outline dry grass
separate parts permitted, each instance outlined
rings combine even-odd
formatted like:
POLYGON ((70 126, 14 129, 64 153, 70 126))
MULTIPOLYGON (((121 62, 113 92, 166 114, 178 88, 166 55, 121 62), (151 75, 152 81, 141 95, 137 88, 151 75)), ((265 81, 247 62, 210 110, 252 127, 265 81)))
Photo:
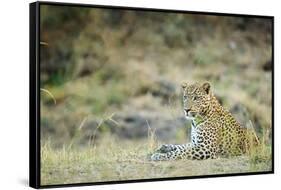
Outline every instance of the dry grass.
POLYGON ((41 181, 42 185, 59 184, 75 183, 126 180, 143 179, 188 176, 193 176, 236 173, 259 172, 270 171, 272 166, 271 161, 271 148, 262 143, 259 147, 255 147, 247 154, 242 156, 230 158, 223 158, 204 160, 200 161, 194 160, 185 160, 154 162, 147 159, 149 154, 160 144, 156 139, 153 130, 148 128, 148 140, 131 141, 118 139, 111 136, 105 136, 97 145, 80 148, 72 146, 65 146, 61 149, 52 149, 50 141, 43 144, 41 151, 41 181))

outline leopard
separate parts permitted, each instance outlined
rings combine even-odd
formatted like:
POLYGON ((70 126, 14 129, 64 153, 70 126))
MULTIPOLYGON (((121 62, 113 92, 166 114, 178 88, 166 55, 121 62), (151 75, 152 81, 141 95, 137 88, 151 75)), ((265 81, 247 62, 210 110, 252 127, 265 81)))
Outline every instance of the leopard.
POLYGON ((156 149, 150 156, 151 161, 177 160, 180 159, 188 159, 197 160, 214 159, 220 157, 224 157, 237 156, 246 153, 250 146, 251 142, 258 143, 258 139, 253 140, 252 135, 253 131, 241 125, 228 110, 223 107, 213 93, 210 82, 206 81, 202 83, 197 83, 199 82, 189 84, 185 82, 181 84, 183 99, 183 110, 185 118, 190 121, 191 129, 191 142, 184 144, 165 144, 156 149))

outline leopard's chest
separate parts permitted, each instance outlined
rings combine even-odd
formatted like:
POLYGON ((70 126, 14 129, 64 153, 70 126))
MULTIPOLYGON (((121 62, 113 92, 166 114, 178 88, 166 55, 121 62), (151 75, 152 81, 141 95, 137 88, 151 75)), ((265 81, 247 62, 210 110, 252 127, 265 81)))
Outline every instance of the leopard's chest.
POLYGON ((203 134, 204 136, 204 127, 205 123, 203 122, 199 124, 195 124, 197 123, 193 120, 192 119, 191 126, 191 137, 192 143, 193 145, 197 145, 201 143, 203 143, 204 139, 203 134))
POLYGON ((217 136, 216 134, 218 130, 216 129, 220 128, 216 125, 216 127, 212 122, 214 121, 204 121, 198 124, 194 121, 192 119, 191 126, 191 137, 192 143, 193 145, 208 144, 213 143, 212 140, 216 140, 212 138, 215 138, 217 136))
POLYGON ((192 120, 191 125, 191 136, 192 144, 196 145, 197 143, 198 145, 198 128, 197 130, 196 126, 192 120))

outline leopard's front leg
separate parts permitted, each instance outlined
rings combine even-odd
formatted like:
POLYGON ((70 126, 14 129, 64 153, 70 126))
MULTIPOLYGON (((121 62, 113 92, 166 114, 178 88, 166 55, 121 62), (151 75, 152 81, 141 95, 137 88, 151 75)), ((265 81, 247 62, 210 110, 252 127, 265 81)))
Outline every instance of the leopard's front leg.
MULTIPOLYGON (((210 158, 214 158, 216 157, 216 153, 215 152, 204 148, 204 146, 191 144, 192 143, 187 143, 189 144, 177 145, 171 145, 166 147, 166 150, 172 150, 167 152, 161 151, 156 152, 150 156, 151 160, 155 161, 168 160, 187 159, 194 159, 201 160, 210 158)), ((162 148, 161 146, 160 150, 162 148)))
POLYGON ((163 145, 156 150, 155 152, 161 153, 165 153, 176 150, 177 147, 181 145, 167 144, 165 144, 163 145))
POLYGON ((185 158, 189 158, 191 156, 192 150, 192 146, 189 142, 188 144, 178 145, 169 144, 163 145, 155 151, 155 153, 151 155, 150 159, 154 161, 167 160, 173 160, 185 158))

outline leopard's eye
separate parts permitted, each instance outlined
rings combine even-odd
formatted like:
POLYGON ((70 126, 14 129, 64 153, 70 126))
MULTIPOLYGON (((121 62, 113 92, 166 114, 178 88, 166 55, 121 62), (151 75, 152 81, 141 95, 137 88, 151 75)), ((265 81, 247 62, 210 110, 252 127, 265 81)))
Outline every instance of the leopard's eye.
POLYGON ((195 101, 198 99, 197 95, 196 97, 195 95, 192 100, 195 101))
POLYGON ((187 95, 184 95, 183 98, 186 99, 187 99, 187 95))

